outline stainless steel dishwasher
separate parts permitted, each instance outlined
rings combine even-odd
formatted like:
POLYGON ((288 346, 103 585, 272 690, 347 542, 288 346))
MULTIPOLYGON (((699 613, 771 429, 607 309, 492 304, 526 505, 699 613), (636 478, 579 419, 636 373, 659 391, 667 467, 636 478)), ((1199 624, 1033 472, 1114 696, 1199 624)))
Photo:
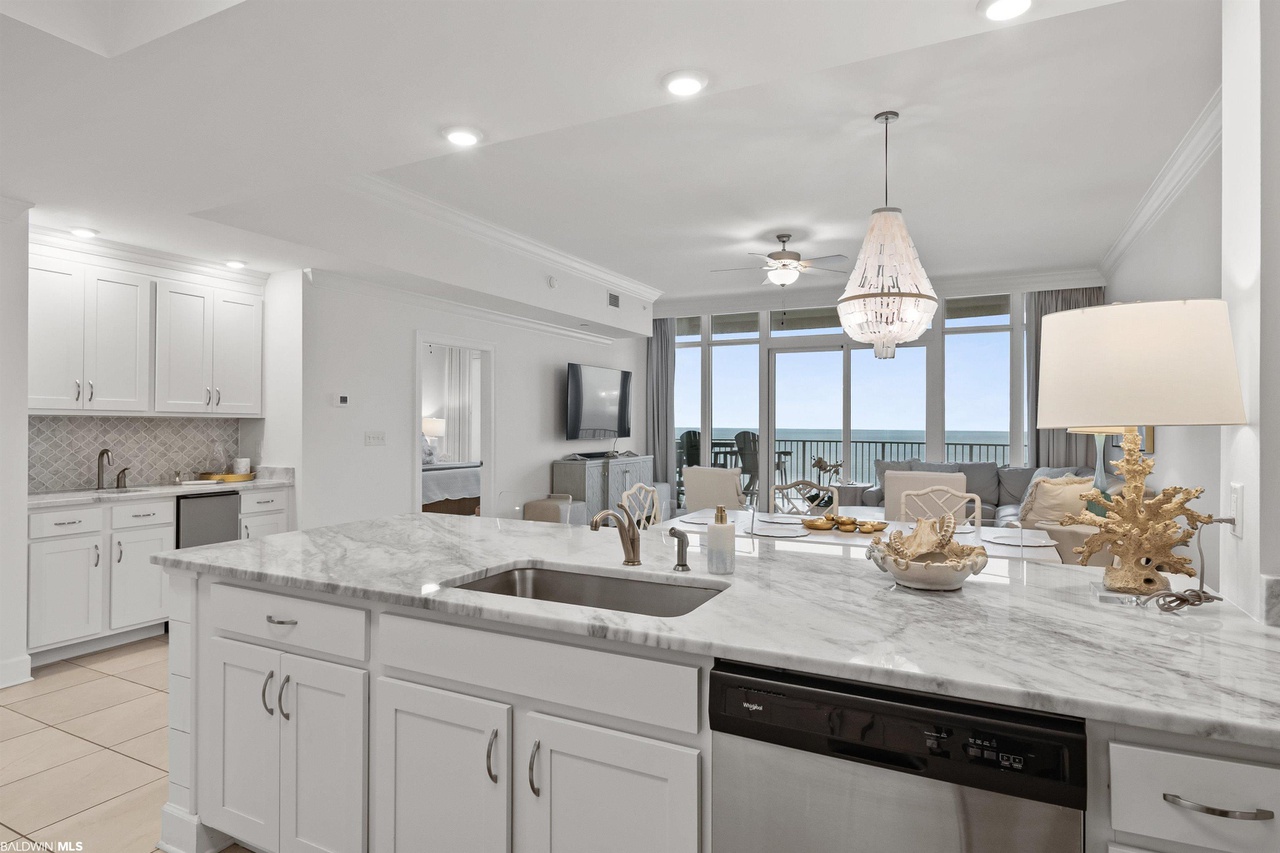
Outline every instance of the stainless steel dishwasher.
POLYGON ((1082 720, 719 661, 711 673, 709 702, 712 736, 712 851, 723 853, 1082 853, 1086 788, 1086 740, 1082 720))
POLYGON ((180 495, 177 499, 177 548, 184 548, 236 540, 240 538, 239 525, 240 495, 236 492, 221 492, 213 494, 180 495))

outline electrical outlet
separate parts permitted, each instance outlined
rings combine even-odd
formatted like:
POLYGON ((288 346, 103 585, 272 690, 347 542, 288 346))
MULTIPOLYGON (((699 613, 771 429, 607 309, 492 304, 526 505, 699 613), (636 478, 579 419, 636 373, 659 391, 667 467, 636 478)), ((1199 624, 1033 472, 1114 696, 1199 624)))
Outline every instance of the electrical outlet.
POLYGON ((1242 515, 1243 505, 1243 485, 1239 483, 1231 483, 1230 490, 1230 514, 1235 520, 1231 525, 1231 533, 1237 538, 1243 538, 1243 519, 1242 515))
POLYGON ((367 447, 378 447, 385 446, 385 431, 366 431, 364 434, 364 445, 367 447))

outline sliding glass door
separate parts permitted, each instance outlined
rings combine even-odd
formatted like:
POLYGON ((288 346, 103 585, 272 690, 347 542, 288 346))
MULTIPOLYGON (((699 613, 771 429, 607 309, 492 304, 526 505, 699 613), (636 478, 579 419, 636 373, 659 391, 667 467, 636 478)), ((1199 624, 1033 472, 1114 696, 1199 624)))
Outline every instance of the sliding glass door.
POLYGON ((765 503, 769 484, 782 484, 804 479, 823 484, 833 483, 842 476, 841 466, 848 457, 848 429, 846 395, 847 349, 843 346, 797 349, 774 349, 771 361, 771 427, 772 453, 761 453, 761 481, 755 489, 765 503))

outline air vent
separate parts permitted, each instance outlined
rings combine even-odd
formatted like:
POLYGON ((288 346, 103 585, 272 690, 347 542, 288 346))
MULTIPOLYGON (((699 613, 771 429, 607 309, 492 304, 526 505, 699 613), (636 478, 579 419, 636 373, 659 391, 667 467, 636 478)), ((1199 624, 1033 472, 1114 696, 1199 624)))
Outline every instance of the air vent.
POLYGON ((619 294, 612 292, 608 292, 608 305, 612 308, 620 308, 620 298, 619 294))

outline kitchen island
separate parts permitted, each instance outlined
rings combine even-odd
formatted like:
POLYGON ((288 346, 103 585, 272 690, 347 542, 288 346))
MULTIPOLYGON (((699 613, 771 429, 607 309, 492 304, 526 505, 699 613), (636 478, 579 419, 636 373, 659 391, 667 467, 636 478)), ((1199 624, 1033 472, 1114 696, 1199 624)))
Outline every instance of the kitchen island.
POLYGON ((642 567, 624 570, 616 532, 509 520, 409 515, 158 555, 153 561, 169 570, 173 593, 171 795, 165 814, 164 845, 182 853, 216 849, 229 836, 265 850, 409 850, 414 832, 457 833, 457 849, 554 849, 551 817, 586 838, 608 817, 612 783, 638 823, 629 837, 639 845, 656 826, 665 842, 649 849, 712 850, 708 787, 716 771, 707 728, 707 676, 718 659, 1081 718, 1089 725, 1088 850, 1104 851, 1116 839, 1159 851, 1192 838, 1204 849, 1243 850, 1275 840, 1275 821, 1161 829, 1138 813, 1159 808, 1107 795, 1112 754, 1119 743, 1140 748, 1134 761, 1186 754, 1215 762, 1186 772, 1206 779, 1220 798, 1238 767, 1264 768, 1279 800, 1280 630, 1263 627, 1225 602, 1175 613, 1097 603, 1091 587, 1098 570, 997 559, 955 594, 903 590, 855 551, 797 540, 741 542, 735 576, 709 577, 703 552, 692 549, 688 575, 674 575, 675 543, 656 529, 642 533, 642 567), (455 588, 519 564, 723 588, 685 616, 656 617, 455 588), (631 772, 588 774, 554 788, 547 782, 552 754, 568 769, 575 760, 631 772), (442 767, 478 753, 484 769, 453 778, 442 767), (439 814, 420 804, 448 800, 451 808, 439 814), (301 725, 309 702, 313 729, 301 725))

